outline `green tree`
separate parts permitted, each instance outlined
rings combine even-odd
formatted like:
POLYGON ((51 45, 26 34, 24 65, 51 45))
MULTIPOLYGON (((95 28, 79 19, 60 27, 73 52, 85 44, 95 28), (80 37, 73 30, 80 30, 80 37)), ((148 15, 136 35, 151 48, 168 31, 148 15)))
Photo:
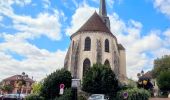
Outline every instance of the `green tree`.
POLYGON ((1 87, 1 90, 8 93, 12 91, 13 90, 13 86, 11 85, 5 85, 1 87))
POLYGON ((42 86, 42 82, 36 82, 38 83, 34 83, 32 86, 32 90, 33 94, 40 94, 40 93, 42 86))
POLYGON ((115 75, 113 71, 112 71, 110 67, 100 64, 94 64, 93 67, 90 68, 87 72, 83 78, 83 82, 82 87, 83 85, 82 89, 86 92, 90 93, 103 94, 109 94, 117 91, 119 86, 118 85, 118 80, 117 80, 115 75))
POLYGON ((169 69, 170 69, 170 56, 166 55, 161 58, 158 58, 154 60, 154 68, 152 72, 153 72, 153 76, 155 79, 158 75, 159 77, 159 75, 161 71, 165 71, 169 69))
POLYGON ((45 78, 43 83, 42 86, 40 94, 42 96, 46 99, 44 100, 53 100, 57 97, 59 96, 59 90, 60 84, 64 84, 65 86, 65 88, 70 88, 71 86, 71 78, 72 80, 71 74, 70 72, 63 69, 59 70, 58 70, 52 73, 48 76, 46 77, 48 78, 45 78))
POLYGON ((160 90, 165 91, 169 91, 170 89, 170 70, 166 70, 168 71, 162 71, 158 77, 157 78, 157 82, 160 89, 160 90))

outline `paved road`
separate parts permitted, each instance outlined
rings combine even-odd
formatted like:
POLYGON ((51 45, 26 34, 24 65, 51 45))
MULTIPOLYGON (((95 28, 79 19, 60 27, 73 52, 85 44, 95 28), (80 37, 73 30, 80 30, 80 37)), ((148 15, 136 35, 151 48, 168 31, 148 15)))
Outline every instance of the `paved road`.
POLYGON ((170 98, 150 98, 152 99, 148 99, 151 100, 170 100, 170 98))

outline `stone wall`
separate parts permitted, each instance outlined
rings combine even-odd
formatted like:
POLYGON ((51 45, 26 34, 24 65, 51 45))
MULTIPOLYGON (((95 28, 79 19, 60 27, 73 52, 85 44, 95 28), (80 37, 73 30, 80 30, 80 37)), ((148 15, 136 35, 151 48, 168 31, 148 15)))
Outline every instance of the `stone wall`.
POLYGON ((124 59, 125 55, 123 52, 118 50, 117 42, 115 38, 111 36, 107 33, 101 32, 82 32, 84 33, 79 33, 73 37, 72 36, 71 43, 68 53, 69 52, 66 57, 65 62, 67 62, 67 67, 64 68, 67 68, 70 72, 71 70, 72 75, 78 74, 77 75, 76 77, 82 79, 83 75, 83 63, 86 58, 87 58, 90 60, 91 64, 91 66, 96 63, 100 63, 104 64, 104 63, 107 59, 110 63, 111 69, 114 70, 117 75, 120 73, 124 73, 125 76, 126 74, 126 59, 124 59), (86 37, 90 37, 91 41, 91 50, 89 51, 84 51, 85 39, 86 37), (105 52, 105 40, 108 39, 109 41, 109 52, 105 52))

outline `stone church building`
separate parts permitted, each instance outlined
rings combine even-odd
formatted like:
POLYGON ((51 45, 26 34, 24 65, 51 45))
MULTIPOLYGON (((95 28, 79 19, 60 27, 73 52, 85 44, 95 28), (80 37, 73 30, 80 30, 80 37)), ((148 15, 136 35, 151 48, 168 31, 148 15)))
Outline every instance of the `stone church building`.
POLYGON ((125 81, 126 77, 126 58, 125 49, 122 45, 118 43, 117 39, 114 35, 110 30, 110 21, 108 16, 107 15, 106 5, 105 0, 100 0, 100 8, 99 13, 98 15, 95 11, 93 14, 85 23, 80 29, 71 36, 71 42, 68 51, 66 55, 64 64, 64 68, 70 71, 71 71, 73 77, 76 78, 82 79, 85 73, 93 64, 98 63, 104 64, 111 67, 111 68, 115 73, 120 81, 125 81))

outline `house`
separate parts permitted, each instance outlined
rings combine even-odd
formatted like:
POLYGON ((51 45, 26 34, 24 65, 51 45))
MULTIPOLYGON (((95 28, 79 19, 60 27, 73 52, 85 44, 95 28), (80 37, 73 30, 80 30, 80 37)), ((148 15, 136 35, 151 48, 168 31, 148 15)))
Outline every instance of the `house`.
POLYGON ((10 86, 12 88, 8 91, 5 91, 1 89, 0 90, 0 94, 12 94, 10 93, 15 94, 21 92, 23 94, 30 94, 32 90, 32 85, 35 81, 32 79, 28 77, 26 77, 22 78, 22 75, 16 75, 12 76, 2 80, 2 82, 0 82, 1 83, 0 86, 2 87, 6 86, 10 86), (19 85, 21 81, 24 82, 24 85, 19 85))

